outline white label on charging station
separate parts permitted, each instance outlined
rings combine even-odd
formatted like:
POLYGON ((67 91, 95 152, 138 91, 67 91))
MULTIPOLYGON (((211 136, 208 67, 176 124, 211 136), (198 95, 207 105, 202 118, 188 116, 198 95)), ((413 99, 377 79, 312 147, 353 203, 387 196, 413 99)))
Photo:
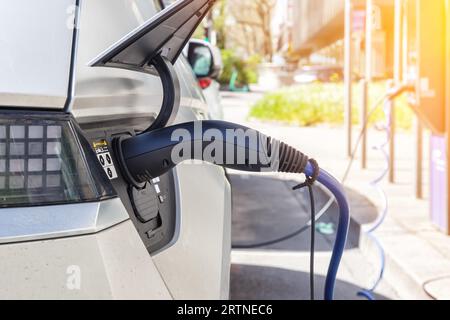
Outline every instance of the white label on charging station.
POLYGON ((118 175, 112 159, 112 157, 109 151, 107 142, 106 140, 103 140, 95 142, 92 144, 97 155, 97 157, 103 169, 110 180, 112 180, 118 178, 118 175))

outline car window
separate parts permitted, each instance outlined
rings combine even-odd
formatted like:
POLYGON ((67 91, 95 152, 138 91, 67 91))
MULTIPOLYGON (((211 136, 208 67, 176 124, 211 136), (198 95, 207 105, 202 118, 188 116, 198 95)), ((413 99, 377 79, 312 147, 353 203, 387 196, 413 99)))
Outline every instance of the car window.
POLYGON ((194 63, 193 64, 193 69, 196 75, 206 77, 210 72, 212 61, 212 57, 210 52, 208 48, 206 47, 199 46, 194 48, 193 53, 194 58, 193 59, 194 63))

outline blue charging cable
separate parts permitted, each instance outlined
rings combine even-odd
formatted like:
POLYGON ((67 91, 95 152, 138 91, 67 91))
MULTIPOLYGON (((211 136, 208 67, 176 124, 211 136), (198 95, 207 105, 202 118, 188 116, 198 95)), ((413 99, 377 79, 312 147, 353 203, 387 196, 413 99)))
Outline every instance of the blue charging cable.
MULTIPOLYGON (((316 180, 329 190, 334 196, 339 208, 339 221, 337 230, 335 243, 333 249, 332 255, 327 274, 324 292, 324 300, 333 300, 334 296, 334 290, 339 267, 345 248, 349 228, 350 218, 350 211, 348 202, 343 187, 334 177, 321 168, 316 180)), ((313 176, 315 168, 310 162, 305 169, 305 175, 313 176)))
POLYGON ((380 184, 385 178, 388 175, 390 167, 390 156, 385 149, 391 141, 391 126, 392 100, 386 99, 384 107, 384 113, 386 120, 384 128, 386 139, 380 145, 373 148, 382 154, 385 161, 385 167, 378 177, 373 180, 370 184, 377 192, 382 200, 382 206, 379 212, 378 219, 365 233, 371 240, 378 250, 380 262, 380 267, 378 275, 372 286, 368 289, 362 289, 357 295, 363 297, 369 300, 375 300, 374 292, 383 279, 385 268, 386 259, 385 258, 385 252, 383 246, 374 233, 384 222, 387 216, 389 207, 388 199, 386 193, 380 184))
POLYGON ((384 96, 377 100, 372 109, 368 114, 366 118, 352 154, 351 159, 347 167, 346 171, 342 180, 342 184, 345 184, 349 176, 356 154, 365 132, 369 124, 370 119, 378 108, 384 103, 384 112, 387 120, 384 128, 386 135, 386 140, 374 149, 381 151, 380 152, 384 155, 386 165, 381 174, 369 184, 375 188, 383 202, 382 210, 380 209, 377 221, 365 232, 369 239, 371 239, 379 252, 380 268, 378 275, 372 286, 368 289, 362 289, 356 294, 369 300, 375 300, 374 293, 376 289, 381 282, 384 276, 386 259, 385 258, 385 252, 383 246, 374 233, 384 222, 388 213, 388 199, 386 194, 380 184, 384 179, 388 173, 390 168, 390 157, 385 148, 390 142, 392 122, 391 124, 392 101, 405 92, 415 92, 415 85, 404 84, 390 89, 388 91, 384 96))

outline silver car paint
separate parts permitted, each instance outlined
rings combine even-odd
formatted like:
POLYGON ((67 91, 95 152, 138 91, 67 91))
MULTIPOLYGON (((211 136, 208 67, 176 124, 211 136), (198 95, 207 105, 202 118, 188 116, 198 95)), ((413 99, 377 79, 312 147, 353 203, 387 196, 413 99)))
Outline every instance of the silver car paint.
POLYGON ((13 1, 0 1, 0 106, 8 106, 58 108, 63 108, 67 97, 70 70, 72 41, 73 30, 70 25, 70 19, 73 14, 75 0, 47 0, 43 1, 27 0, 15 0, 13 1))
MULTIPOLYGON (((129 220, 111 229, 89 236, 1 245, 0 254, 5 262, 0 267, 0 298, 132 298, 219 299, 228 298, 230 258, 230 234, 231 212, 230 187, 222 170, 216 167, 185 163, 179 169, 181 221, 179 240, 173 246, 151 258, 146 251, 134 228, 129 220), (65 285, 67 266, 80 266, 87 280, 80 290, 68 290, 65 285)), ((155 13, 152 0, 80 0, 78 34, 71 111, 80 122, 87 122, 143 115, 157 115, 162 98, 158 77, 122 70, 86 67, 87 62, 155 13)), ((30 24, 20 29, 19 35, 29 39, 30 47, 14 47, 1 56, 0 70, 7 73, 0 73, 0 105, 63 108, 68 90, 73 29, 64 26, 64 30, 54 31, 62 22, 66 23, 74 0, 48 0, 36 2, 32 0, 8 1, 9 14, 31 16, 37 11, 30 24), (53 35, 54 45, 49 47, 48 41, 42 41, 42 33, 46 31, 53 35), (36 52, 37 67, 30 62, 30 53, 36 52), (15 66, 20 62, 29 68, 20 69, 15 66), (2 64, 12 59, 14 63, 2 64), (4 74, 12 78, 5 79, 4 74)), ((182 84, 182 106, 176 121, 183 122, 205 117, 207 107, 193 77, 188 75, 186 62, 180 60, 176 65, 182 84)), ((10 25, 1 19, 0 44, 15 44, 15 32, 7 31, 10 25)), ((0 10, 0 19, 5 11, 0 10)), ((61 208, 62 215, 66 208, 61 208)))
POLYGON ((41 206, 26 208, 6 208, 1 210, 0 229, 0 243, 10 243, 44 239, 59 238, 69 235, 71 236, 76 235, 90 234, 98 232, 125 221, 129 219, 128 214, 121 201, 117 198, 97 203, 86 203, 51 206, 41 206))
POLYGON ((155 263, 175 299, 229 299, 229 294, 231 243, 231 188, 225 176, 225 172, 216 166, 195 162, 178 165, 177 174, 180 186, 181 224, 179 239, 172 247, 154 256, 155 263))
POLYGON ((220 93, 220 84, 215 80, 213 80, 208 88, 204 89, 203 92, 205 98, 208 102, 209 110, 209 114, 211 118, 211 119, 218 120, 222 120, 224 119, 224 115, 222 103, 220 93))
MULTIPOLYGON (((103 120, 110 118, 114 119, 123 116, 157 115, 160 110, 162 99, 162 92, 159 77, 131 71, 107 68, 93 68, 88 66, 89 61, 132 30, 153 16, 156 12, 152 1, 146 0, 136 0, 132 1, 120 0, 85 0, 80 2, 80 15, 78 29, 78 45, 75 78, 74 95, 72 110, 75 116, 82 121, 86 119, 101 115, 103 120)), ((181 102, 182 107, 190 107, 198 97, 194 96, 189 84, 184 77, 180 77, 182 101, 181 102)), ((179 62, 174 65, 179 75, 185 74, 183 63, 179 62)))
POLYGON ((0 246, 0 255, 2 259, 0 266, 0 298, 5 299, 168 299, 172 298, 151 258, 136 231, 133 223, 129 220, 110 229, 93 235, 58 239, 54 240, 29 242, 0 246))

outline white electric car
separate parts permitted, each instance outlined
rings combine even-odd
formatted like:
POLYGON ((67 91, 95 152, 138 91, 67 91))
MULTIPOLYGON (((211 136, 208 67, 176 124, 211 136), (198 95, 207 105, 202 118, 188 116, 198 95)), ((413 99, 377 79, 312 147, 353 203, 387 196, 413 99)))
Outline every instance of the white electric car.
MULTIPOLYGON (((231 204, 230 187, 223 169, 212 165, 183 164, 168 174, 150 182, 142 189, 134 188, 123 179, 112 141, 117 135, 136 135, 150 126, 160 113, 163 94, 160 77, 149 72, 140 72, 139 67, 127 68, 92 67, 90 62, 112 45, 156 16, 160 9, 157 0, 16 0, 0 2, 0 299, 227 299, 229 292, 231 204)), ((181 55, 174 65, 180 88, 180 106, 174 123, 207 118, 208 108, 188 62, 181 55)), ((172 5, 181 12, 195 6, 196 16, 204 15, 212 0, 182 0, 172 5)), ((143 45, 131 54, 146 54, 152 40, 162 40, 164 27, 153 33, 148 46, 143 45)), ((173 36, 175 42, 188 42, 189 33, 173 36)), ((158 30, 157 23, 164 23, 162 15, 152 21, 153 31, 158 30)), ((170 49, 162 48, 161 53, 170 55, 170 49)))

